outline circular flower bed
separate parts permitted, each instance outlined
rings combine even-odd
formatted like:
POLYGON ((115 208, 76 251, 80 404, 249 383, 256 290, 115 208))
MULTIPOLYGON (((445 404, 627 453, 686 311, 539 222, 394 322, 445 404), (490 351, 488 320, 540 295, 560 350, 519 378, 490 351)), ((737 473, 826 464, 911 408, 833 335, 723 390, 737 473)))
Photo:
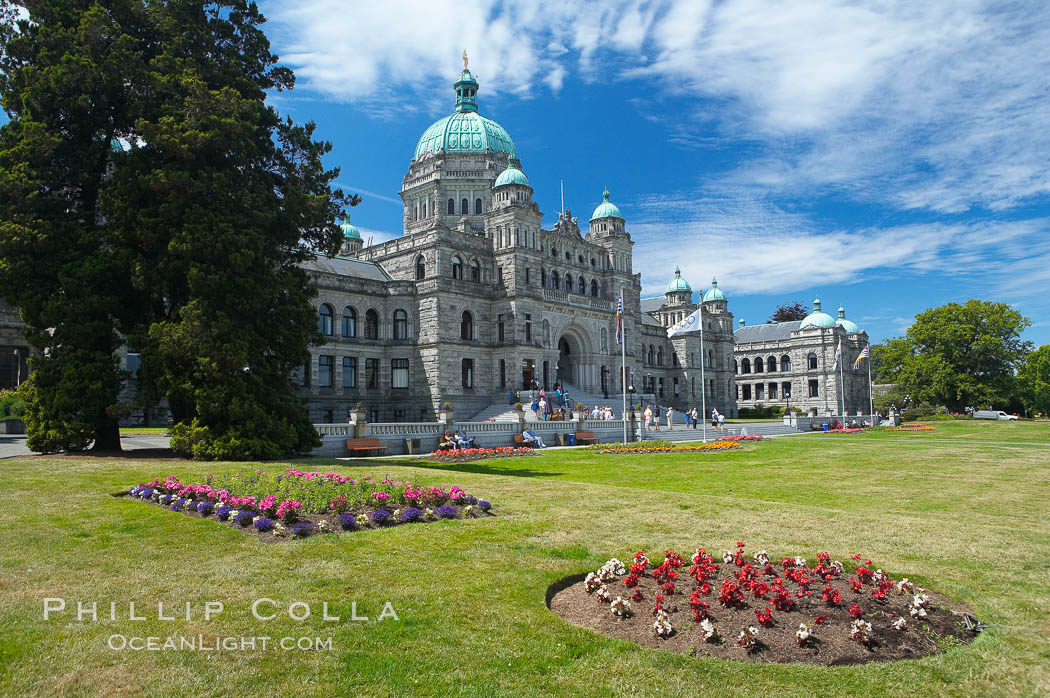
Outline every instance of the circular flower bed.
POLYGON ((185 484, 173 475, 162 481, 156 478, 119 494, 199 518, 208 518, 256 535, 267 542, 303 538, 316 534, 437 521, 442 519, 483 517, 491 513, 491 503, 466 493, 459 487, 427 487, 407 481, 388 479, 376 483, 370 476, 357 480, 334 473, 306 472, 289 469, 278 475, 256 470, 252 473, 208 477, 205 483, 185 484))
POLYGON ((418 457, 422 459, 439 462, 465 462, 493 458, 524 456, 534 456, 540 454, 535 450, 530 448, 508 447, 501 447, 497 448, 480 448, 437 451, 418 457))
POLYGON ((625 443, 595 444, 587 448, 602 454, 640 454, 663 453, 708 452, 735 450, 743 448, 738 441, 720 440, 711 443, 699 444, 681 444, 664 441, 648 441, 625 443))
POLYGON ((548 607, 572 623, 647 646, 703 656, 764 662, 840 665, 913 658, 932 654, 972 641, 977 623, 968 621, 964 608, 903 578, 895 580, 859 554, 851 557, 848 566, 820 552, 813 563, 802 557, 785 557, 775 562, 764 550, 746 557, 742 541, 734 549, 715 556, 699 548, 688 562, 671 550, 651 560, 641 551, 626 566, 615 557, 580 581, 553 585, 548 595, 548 607))

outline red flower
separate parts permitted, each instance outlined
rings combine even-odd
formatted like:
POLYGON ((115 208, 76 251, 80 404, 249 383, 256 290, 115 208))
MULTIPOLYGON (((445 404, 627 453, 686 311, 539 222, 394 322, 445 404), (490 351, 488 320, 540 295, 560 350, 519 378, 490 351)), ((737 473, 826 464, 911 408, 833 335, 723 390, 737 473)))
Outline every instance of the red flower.
POLYGON ((848 611, 849 615, 855 619, 860 618, 863 614, 862 610, 856 603, 852 603, 848 611))
POLYGON ((771 608, 767 608, 763 610, 755 609, 756 620, 762 625, 766 627, 771 627, 773 623, 771 608))
POLYGON ((644 600, 645 596, 642 590, 636 588, 634 592, 631 597, 635 602, 640 602, 644 600))
POLYGON ((827 620, 828 616, 828 614, 824 613, 826 614, 822 614, 815 617, 814 622, 817 624, 822 624, 827 620))

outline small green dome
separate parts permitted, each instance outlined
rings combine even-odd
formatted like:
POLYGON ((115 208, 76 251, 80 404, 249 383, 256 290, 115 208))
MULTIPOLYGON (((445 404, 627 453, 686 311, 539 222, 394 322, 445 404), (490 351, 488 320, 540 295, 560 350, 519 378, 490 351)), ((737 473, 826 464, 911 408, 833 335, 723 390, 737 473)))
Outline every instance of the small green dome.
POLYGON ((803 319, 800 325, 800 329, 825 328, 836 328, 836 320, 829 315, 821 311, 821 303, 819 298, 813 300, 813 311, 803 319))
POLYGON ((690 284, 681 276, 680 268, 676 267, 675 272, 675 278, 670 281, 666 289, 666 294, 684 291, 692 291, 690 284))
POLYGON ((417 160, 428 153, 451 152, 474 152, 505 153, 512 157, 516 155, 515 147, 507 131, 499 124, 477 113, 476 95, 478 83, 472 74, 465 68, 454 84, 457 97, 454 113, 435 122, 425 130, 417 143, 413 159, 417 160))
POLYGON ((703 302, 718 301, 728 301, 726 294, 722 290, 718 288, 718 284, 717 280, 713 278, 712 281, 712 288, 705 293, 703 297, 703 302))
POLYGON ((618 218, 622 220, 623 217, 618 207, 610 202, 610 192, 606 189, 603 193, 603 201, 595 209, 589 221, 592 221, 604 218, 618 218))
POLYGON ((344 221, 340 226, 345 240, 353 239, 360 240, 362 239, 360 232, 357 228, 350 223, 350 217, 349 215, 345 217, 344 221))
POLYGON ((509 165, 496 179, 493 186, 496 187, 513 184, 519 185, 530 186, 528 178, 520 169, 520 161, 512 157, 509 165))
POLYGON ((855 323, 847 319, 846 320, 844 307, 840 306, 838 310, 838 318, 836 322, 836 325, 844 330, 848 334, 855 334, 861 332, 861 328, 855 323))

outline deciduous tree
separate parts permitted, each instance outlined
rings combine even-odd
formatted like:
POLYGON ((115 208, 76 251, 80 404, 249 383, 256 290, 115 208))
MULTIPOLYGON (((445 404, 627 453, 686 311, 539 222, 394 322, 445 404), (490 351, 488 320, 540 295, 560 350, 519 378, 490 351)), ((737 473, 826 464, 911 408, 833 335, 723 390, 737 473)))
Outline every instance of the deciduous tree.
POLYGON ((809 314, 809 307, 805 304, 797 301, 789 304, 779 305, 771 316, 768 322, 784 322, 802 320, 809 314))

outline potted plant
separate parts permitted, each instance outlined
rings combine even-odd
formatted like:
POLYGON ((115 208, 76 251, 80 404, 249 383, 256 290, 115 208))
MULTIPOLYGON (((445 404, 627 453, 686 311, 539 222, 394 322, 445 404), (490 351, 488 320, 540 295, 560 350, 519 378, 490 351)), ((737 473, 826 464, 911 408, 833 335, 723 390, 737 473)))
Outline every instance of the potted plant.
POLYGON ((573 419, 578 421, 586 418, 586 414, 583 410, 583 405, 579 402, 575 403, 575 408, 572 413, 573 419))
POLYGON ((445 401, 439 410, 438 415, 438 422, 444 424, 449 427, 454 423, 454 411, 449 401, 445 401))

